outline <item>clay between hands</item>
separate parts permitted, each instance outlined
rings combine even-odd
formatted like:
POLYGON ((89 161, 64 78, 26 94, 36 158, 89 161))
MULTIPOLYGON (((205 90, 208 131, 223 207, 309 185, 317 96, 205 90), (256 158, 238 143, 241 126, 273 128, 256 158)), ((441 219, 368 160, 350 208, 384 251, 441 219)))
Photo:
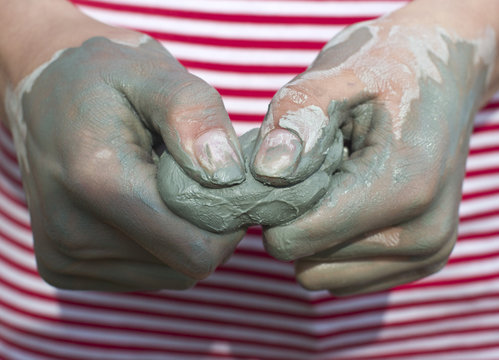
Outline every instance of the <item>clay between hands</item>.
POLYGON ((192 179, 185 173, 168 152, 163 153, 158 163, 158 182, 160 194, 167 205, 173 212, 201 228, 214 232, 228 232, 254 225, 259 225, 271 227, 287 223, 304 214, 316 204, 326 193, 329 186, 330 176, 339 165, 341 161, 343 150, 343 140, 341 132, 337 130, 335 140, 329 151, 326 160, 318 171, 297 184, 287 187, 275 187, 263 184, 255 179, 251 173, 249 164, 259 130, 255 129, 241 136, 240 141, 242 147, 247 179, 243 183, 231 187, 219 188, 207 188, 192 179))

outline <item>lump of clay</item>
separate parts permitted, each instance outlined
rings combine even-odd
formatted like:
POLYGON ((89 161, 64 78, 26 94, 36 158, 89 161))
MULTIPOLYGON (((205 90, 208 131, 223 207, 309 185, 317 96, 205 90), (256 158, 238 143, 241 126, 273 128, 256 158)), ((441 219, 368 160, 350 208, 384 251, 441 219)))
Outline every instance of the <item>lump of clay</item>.
POLYGON ((249 159, 255 143, 258 131, 254 129, 240 137, 246 169, 246 180, 241 184, 224 188, 207 188, 187 176, 173 158, 166 151, 160 158, 158 169, 158 176, 159 190, 164 201, 173 212, 202 228, 216 233, 233 231, 253 225, 275 226, 289 222, 309 210, 326 192, 329 185, 330 177, 324 170, 320 170, 298 184, 288 187, 276 187, 265 185, 253 178, 249 169, 249 159))

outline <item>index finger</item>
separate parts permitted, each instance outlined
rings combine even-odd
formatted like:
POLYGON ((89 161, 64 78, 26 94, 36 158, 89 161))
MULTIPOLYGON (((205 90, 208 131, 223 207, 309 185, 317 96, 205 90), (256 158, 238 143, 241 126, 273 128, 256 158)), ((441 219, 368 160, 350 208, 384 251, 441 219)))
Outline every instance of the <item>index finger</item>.
POLYGON ((164 203, 157 188, 157 169, 152 149, 152 138, 122 97, 108 96, 113 89, 105 89, 101 94, 95 94, 96 101, 82 115, 86 120, 70 131, 78 134, 81 140, 72 142, 71 150, 64 154, 67 174, 64 175, 68 185, 80 206, 93 213, 98 219, 122 232, 170 267, 195 279, 204 278, 231 254, 245 231, 241 231, 231 234, 217 235, 198 228, 171 212, 164 203))

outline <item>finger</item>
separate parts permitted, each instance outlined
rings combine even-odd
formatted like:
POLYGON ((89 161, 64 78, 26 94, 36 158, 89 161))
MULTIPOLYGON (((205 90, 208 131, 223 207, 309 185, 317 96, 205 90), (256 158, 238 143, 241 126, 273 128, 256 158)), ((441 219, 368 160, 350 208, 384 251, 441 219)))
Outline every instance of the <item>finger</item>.
MULTIPOLYGON (((340 89, 330 89, 324 90, 324 85, 319 81, 321 74, 312 70, 303 74, 279 90, 273 99, 259 133, 252 159, 252 172, 257 179, 265 183, 276 185, 287 185, 299 182, 314 173, 322 164, 327 156, 331 157, 330 149, 337 137, 338 129, 350 115, 350 110, 360 102, 365 102, 371 97, 365 93, 359 81, 347 75, 340 77, 338 83, 351 84, 340 89)), ((341 158, 341 151, 333 155, 341 158)))
POLYGON ((40 202, 35 196, 31 204, 41 216, 33 217, 32 226, 35 239, 35 252, 37 260, 37 267, 40 274, 47 282, 59 288, 86 290, 128 291, 165 289, 185 289, 190 287, 195 283, 194 279, 173 270, 166 266, 157 258, 120 232, 106 224, 94 219, 71 202, 68 197, 52 201, 41 208, 40 202))
POLYGON ((162 201, 157 188, 156 167, 153 157, 151 140, 125 102, 109 98, 107 88, 100 96, 96 93, 97 103, 83 115, 86 119, 98 119, 98 125, 103 128, 97 130, 86 121, 78 133, 81 139, 72 145, 71 152, 64 154, 65 172, 62 177, 70 192, 83 209, 92 213, 101 221, 114 227, 132 239, 168 266, 189 276, 198 279, 206 277, 226 258, 231 254, 243 235, 244 231, 219 236, 197 228, 171 212, 162 201))
POLYGON ((305 260, 300 260, 295 263, 295 270, 298 282, 308 290, 320 290, 327 289, 333 294, 337 296, 351 295, 384 290, 399 285, 420 279, 438 271, 445 265, 453 248, 454 242, 449 242, 436 253, 424 258, 387 258, 325 263, 305 260))
POLYGON ((386 114, 380 109, 375 109, 370 133, 365 138, 364 147, 355 152, 342 163, 332 178, 328 194, 323 199, 317 208, 310 211, 290 224, 265 230, 264 234, 266 250, 272 255, 282 260, 290 260, 314 254, 331 247, 361 237, 365 234, 405 222, 409 219, 419 216, 431 206, 438 190, 438 177, 425 177, 424 191, 421 185, 421 161, 412 161, 409 149, 394 149, 392 142, 392 135, 388 129, 384 129, 382 118, 386 114), (396 157, 391 153, 398 153, 396 157))
MULTIPOLYGON (((139 72, 131 79, 133 86, 124 86, 116 84, 124 93, 138 113, 151 128, 161 135, 166 147, 175 159, 190 176, 199 182, 207 186, 216 187, 236 184, 245 180, 244 164, 238 140, 220 96, 216 90, 201 79, 189 73, 175 61, 172 66, 172 58, 166 53, 161 61, 166 63, 164 67, 156 67, 148 77, 139 72)), ((153 46, 151 43, 143 46, 153 46)))
POLYGON ((458 176, 454 176, 451 182, 447 184, 441 195, 437 197, 430 209, 422 215, 405 223, 373 231, 345 243, 339 244, 309 257, 309 260, 329 262, 340 261, 349 261, 359 259, 375 259, 379 257, 394 257, 409 258, 429 256, 437 252, 449 242, 455 243, 457 236, 457 230, 459 217, 458 212, 459 203, 461 198, 461 183, 458 176))
POLYGON ((67 261, 61 261, 55 266, 41 262, 37 264, 40 275, 50 284, 58 288, 78 290, 117 291, 147 291, 165 289, 183 290, 192 287, 197 281, 160 263, 140 262, 129 260, 76 260, 68 257, 67 261))

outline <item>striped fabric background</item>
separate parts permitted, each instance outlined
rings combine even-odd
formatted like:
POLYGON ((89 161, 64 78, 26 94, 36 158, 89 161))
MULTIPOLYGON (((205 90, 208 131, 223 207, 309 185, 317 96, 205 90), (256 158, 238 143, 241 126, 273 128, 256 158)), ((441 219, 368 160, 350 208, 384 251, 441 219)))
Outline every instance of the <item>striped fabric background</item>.
MULTIPOLYGON (((264 253, 258 230, 254 230, 242 242, 233 257, 212 276, 186 292, 132 293, 117 294, 57 290, 44 283, 36 272, 29 221, 13 146, 7 130, 0 127, 0 358, 39 360, 77 359, 120 360, 255 359, 270 360, 410 359, 499 359, 499 99, 497 95, 477 116, 468 164, 460 215, 459 240, 449 263, 441 272, 426 279, 385 292, 336 300, 326 292, 306 292, 295 283, 291 264, 278 262, 264 253)), ((219 89, 239 134, 259 124, 275 91, 309 64, 326 41, 347 24, 376 17, 404 5, 404 1, 206 0, 117 0, 95 1, 73 0, 85 13, 109 24, 134 28, 156 37, 191 71, 219 89)))

